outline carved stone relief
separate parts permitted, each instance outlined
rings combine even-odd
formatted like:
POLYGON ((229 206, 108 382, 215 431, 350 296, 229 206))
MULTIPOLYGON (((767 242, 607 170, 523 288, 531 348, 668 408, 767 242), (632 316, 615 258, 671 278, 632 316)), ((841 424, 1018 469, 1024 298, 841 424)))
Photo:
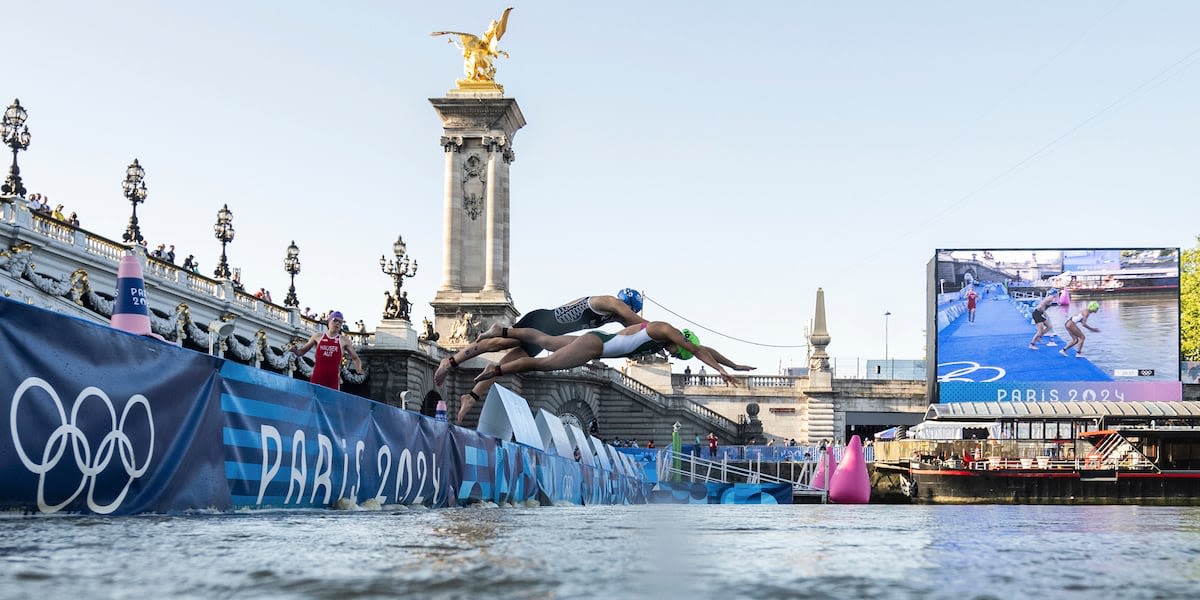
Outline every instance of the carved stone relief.
POLYGON ((463 167, 462 186, 463 210, 472 220, 476 220, 483 212, 487 179, 486 162, 477 154, 473 153, 466 157, 463 167))

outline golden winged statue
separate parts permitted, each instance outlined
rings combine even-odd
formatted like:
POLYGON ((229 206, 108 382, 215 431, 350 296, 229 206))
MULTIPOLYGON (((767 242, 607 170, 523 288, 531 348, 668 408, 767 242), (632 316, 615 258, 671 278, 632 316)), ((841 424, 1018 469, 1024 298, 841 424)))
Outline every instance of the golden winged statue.
POLYGON ((467 82, 494 82, 495 70, 493 59, 500 56, 509 57, 507 53, 498 49, 499 41, 506 31, 507 22, 512 6, 505 9, 499 20, 493 20, 485 32, 480 36, 467 33, 451 31, 439 31, 431 33, 431 36, 454 35, 460 36, 460 45, 450 38, 449 42, 462 50, 464 58, 464 67, 467 82))

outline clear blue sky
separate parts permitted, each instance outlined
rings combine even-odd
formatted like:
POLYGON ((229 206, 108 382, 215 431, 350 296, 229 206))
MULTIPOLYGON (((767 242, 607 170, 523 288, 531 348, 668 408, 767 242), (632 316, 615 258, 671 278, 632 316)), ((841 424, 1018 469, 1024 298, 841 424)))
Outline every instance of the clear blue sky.
MULTIPOLYGON (((496 75, 529 121, 513 140, 511 293, 519 311, 631 286, 702 327, 775 348, 733 341, 697 327, 703 341, 766 374, 804 361, 804 334, 818 286, 825 288, 833 357, 882 358, 886 310, 892 357, 923 358, 925 266, 936 248, 1195 246, 1200 176, 1200 3, 1192 2, 765 2, 545 2, 514 4, 496 75)), ((120 190, 126 164, 140 158, 151 196, 138 212, 148 241, 175 243, 181 258, 192 252, 210 274, 220 250, 211 230, 218 208, 228 202, 238 235, 228 251, 249 289, 266 286, 280 302, 289 284, 281 262, 291 239, 301 247, 300 302, 318 311, 334 307, 375 327, 390 283, 377 264, 401 233, 421 268, 406 284, 419 323, 441 280, 443 154, 440 123, 427 98, 444 95, 461 75, 462 56, 431 30, 483 31, 508 3, 61 1, 20 2, 5 9, 6 55, 0 100, 19 98, 28 111, 33 146, 19 158, 26 186, 78 213, 84 227, 118 240, 130 214, 120 190)), ((646 317, 689 324, 649 302, 646 317)))

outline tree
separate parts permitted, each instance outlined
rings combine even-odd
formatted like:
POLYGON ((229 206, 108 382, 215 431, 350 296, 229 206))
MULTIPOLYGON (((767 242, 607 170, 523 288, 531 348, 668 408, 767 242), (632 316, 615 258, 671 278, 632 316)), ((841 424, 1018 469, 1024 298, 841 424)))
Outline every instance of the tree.
POLYGON ((1197 247, 1183 250, 1181 260, 1181 286, 1180 290, 1181 312, 1181 356, 1184 361, 1200 361, 1200 235, 1197 235, 1197 247))

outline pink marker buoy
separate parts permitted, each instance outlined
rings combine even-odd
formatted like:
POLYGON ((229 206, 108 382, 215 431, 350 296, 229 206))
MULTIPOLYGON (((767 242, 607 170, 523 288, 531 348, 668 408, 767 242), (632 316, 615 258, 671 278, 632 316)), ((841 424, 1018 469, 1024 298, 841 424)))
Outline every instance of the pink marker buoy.
POLYGON ((846 448, 841 461, 838 465, 830 481, 829 498, 831 502, 842 504, 865 504, 869 502, 870 496, 870 483, 862 447, 861 439, 858 435, 854 435, 846 448))
POLYGON ((113 312, 110 321, 111 327, 139 335, 154 335, 151 330, 148 307, 144 286, 144 281, 141 267, 137 257, 130 253, 121 258, 118 270, 117 288, 113 312))
POLYGON ((823 452, 818 451, 818 464, 811 483, 811 487, 815 489, 826 490, 834 468, 835 463, 832 445, 828 445, 823 452), (826 465, 829 465, 828 470, 826 465), (827 469, 829 473, 827 476, 827 469))

